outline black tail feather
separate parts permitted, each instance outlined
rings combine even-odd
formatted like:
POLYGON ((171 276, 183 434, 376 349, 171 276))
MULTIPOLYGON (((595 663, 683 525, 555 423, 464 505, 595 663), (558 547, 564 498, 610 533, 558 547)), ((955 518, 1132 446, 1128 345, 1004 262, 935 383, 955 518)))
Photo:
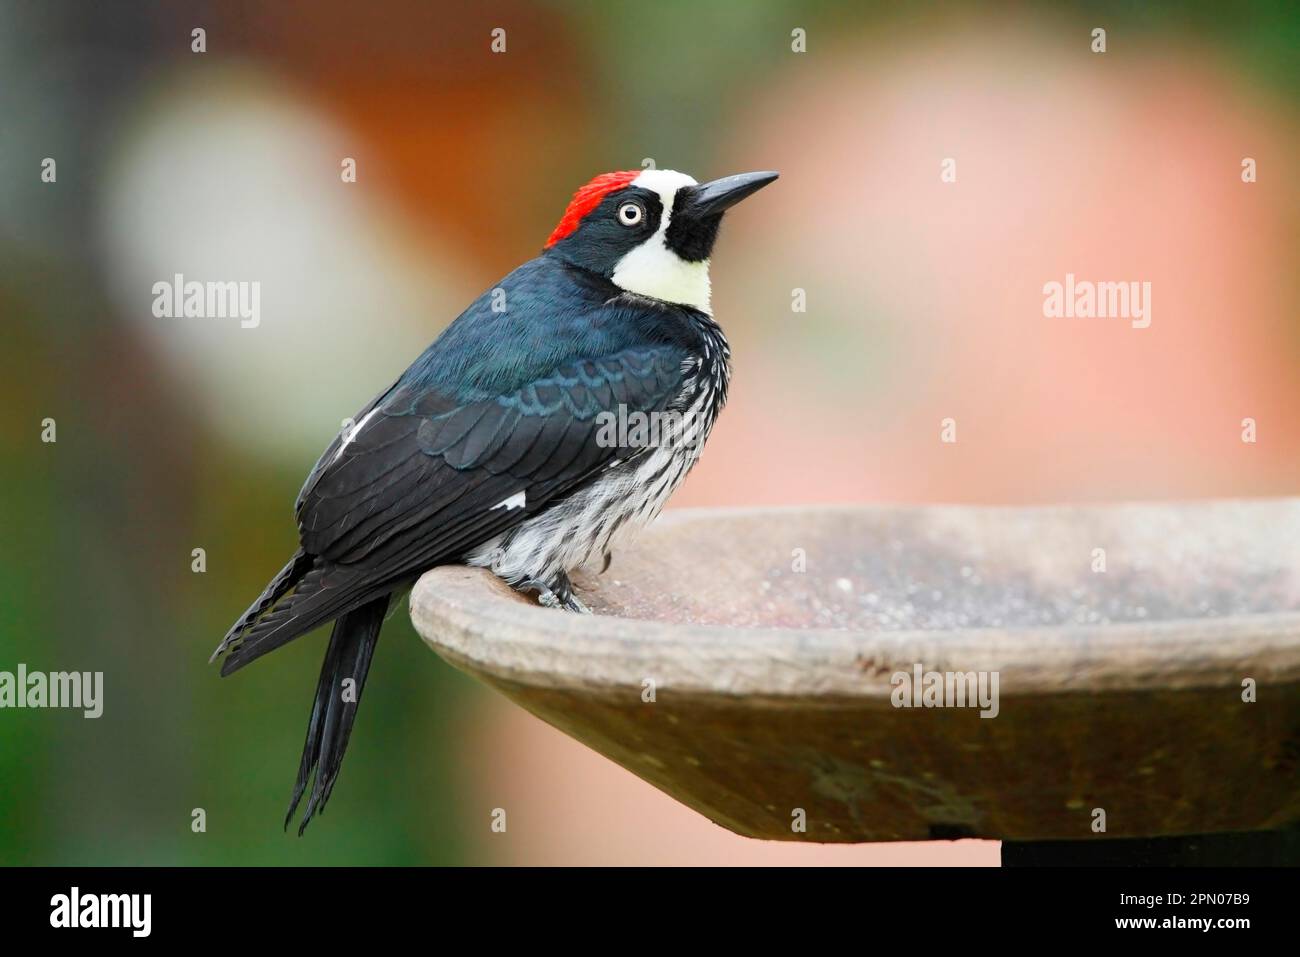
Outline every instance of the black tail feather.
POLYGON ((323 811, 336 781, 347 746, 379 633, 388 608, 389 596, 384 595, 342 615, 335 622, 319 679, 300 765, 285 823, 286 829, 306 789, 307 780, 315 768, 315 776, 307 806, 298 830, 300 837, 315 814, 323 811), (343 688, 346 679, 355 681, 352 689, 343 688))

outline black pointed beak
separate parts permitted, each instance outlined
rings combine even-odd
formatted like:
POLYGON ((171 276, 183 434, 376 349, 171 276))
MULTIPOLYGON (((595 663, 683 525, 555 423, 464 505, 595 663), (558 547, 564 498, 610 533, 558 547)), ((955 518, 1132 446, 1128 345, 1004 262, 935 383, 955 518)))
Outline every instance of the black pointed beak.
POLYGON ((778 178, 779 173, 775 171, 761 171, 733 175, 702 184, 691 188, 691 213, 695 216, 701 218, 720 214, 778 178))

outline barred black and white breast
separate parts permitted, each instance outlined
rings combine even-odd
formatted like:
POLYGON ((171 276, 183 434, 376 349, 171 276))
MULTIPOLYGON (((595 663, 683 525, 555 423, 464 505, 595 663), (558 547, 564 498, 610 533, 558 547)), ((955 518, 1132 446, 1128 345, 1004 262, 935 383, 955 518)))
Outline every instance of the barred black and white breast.
MULTIPOLYGON (((600 561, 607 567, 613 549, 632 533, 654 520, 696 462, 726 400, 730 377, 730 347, 719 325, 707 314, 692 311, 690 323, 693 331, 691 355, 683 364, 683 382, 677 397, 650 427, 648 442, 628 442, 625 455, 618 456, 590 484, 473 551, 466 559, 467 564, 487 567, 513 586, 538 590, 542 603, 586 612, 585 606, 572 593, 568 575, 574 570, 600 561)), ((523 507, 523 501, 502 504, 523 507)))

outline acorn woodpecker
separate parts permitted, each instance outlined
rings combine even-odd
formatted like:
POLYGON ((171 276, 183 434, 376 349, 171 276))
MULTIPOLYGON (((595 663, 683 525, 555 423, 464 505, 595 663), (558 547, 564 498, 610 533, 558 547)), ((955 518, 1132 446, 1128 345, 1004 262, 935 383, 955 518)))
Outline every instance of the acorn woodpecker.
POLYGON ((389 600, 433 566, 454 563, 482 566, 548 606, 586 613, 567 576, 574 568, 604 560, 622 534, 653 519, 693 465, 727 395, 731 352, 710 308, 709 259, 724 211, 777 178, 777 172, 744 173, 701 184, 677 171, 649 170, 601 174, 576 192, 540 256, 520 266, 471 304, 398 379, 359 411, 320 457, 294 505, 301 547, 225 635, 211 658, 226 654, 220 673, 226 675, 328 621, 334 622, 318 684, 285 827, 316 772, 298 834, 326 804, 337 777, 389 600), (611 429, 611 423, 649 420, 662 428, 611 429))

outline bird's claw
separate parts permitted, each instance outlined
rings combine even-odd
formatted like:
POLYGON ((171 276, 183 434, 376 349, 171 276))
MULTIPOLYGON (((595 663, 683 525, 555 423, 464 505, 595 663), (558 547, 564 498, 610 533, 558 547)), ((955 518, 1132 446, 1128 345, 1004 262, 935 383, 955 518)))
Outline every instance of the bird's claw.
POLYGON ((591 614, 590 609, 573 594, 572 587, 566 576, 562 576, 553 586, 535 579, 524 582, 519 588, 536 592, 539 605, 550 608, 560 608, 577 614, 591 614))
POLYGON ((574 613, 588 615, 592 614, 589 608, 575 596, 571 594, 566 598, 562 602, 563 607, 567 610, 574 613))

